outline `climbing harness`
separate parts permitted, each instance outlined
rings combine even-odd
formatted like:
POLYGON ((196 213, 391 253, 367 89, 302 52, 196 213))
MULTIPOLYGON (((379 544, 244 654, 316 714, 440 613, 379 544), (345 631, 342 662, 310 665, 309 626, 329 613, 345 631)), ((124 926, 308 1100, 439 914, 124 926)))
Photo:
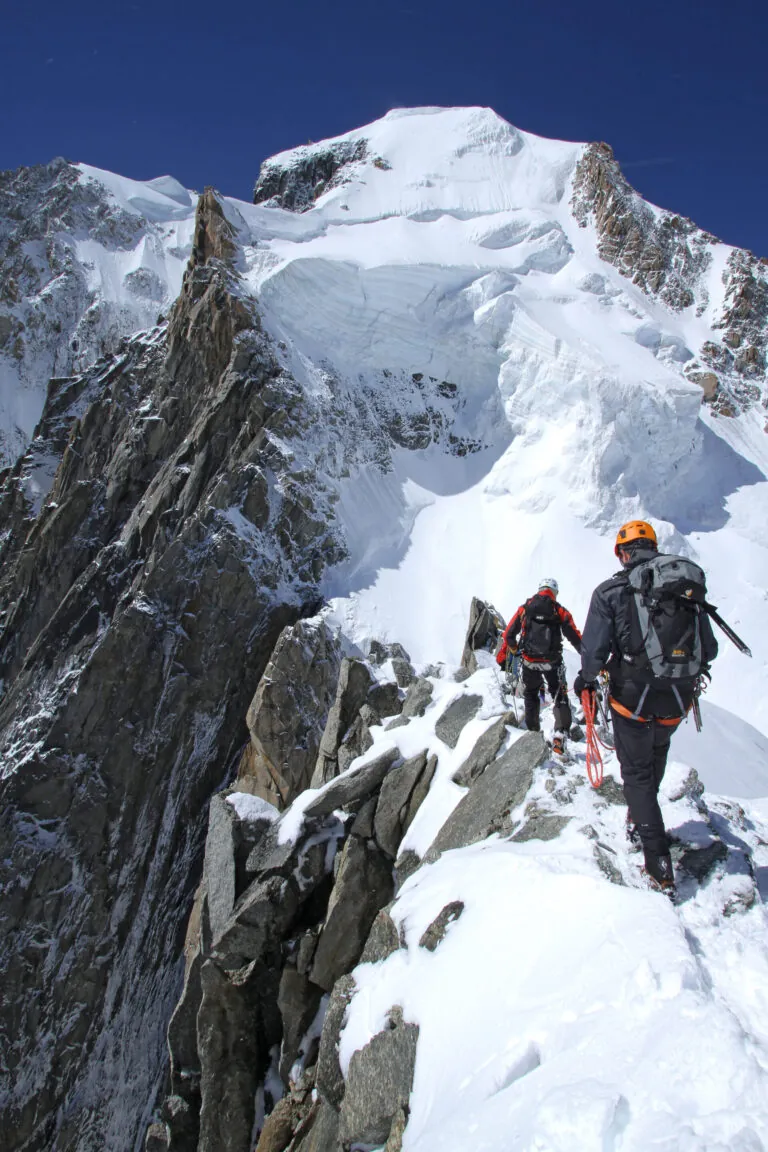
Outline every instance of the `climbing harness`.
POLYGON ((581 695, 581 701, 584 713, 586 729, 586 764, 589 781, 594 788, 599 788, 603 781, 603 763, 600 748, 600 743, 595 726, 596 702, 596 693, 585 689, 581 695))

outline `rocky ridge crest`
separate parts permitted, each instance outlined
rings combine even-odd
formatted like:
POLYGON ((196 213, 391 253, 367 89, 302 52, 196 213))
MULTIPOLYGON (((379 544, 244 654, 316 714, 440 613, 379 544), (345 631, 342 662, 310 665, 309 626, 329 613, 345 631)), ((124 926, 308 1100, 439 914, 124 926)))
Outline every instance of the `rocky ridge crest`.
MULTIPOLYGON (((713 259, 712 248, 721 242, 681 215, 649 207, 626 180, 610 146, 602 142, 588 145, 574 172, 571 206, 575 217, 583 228, 592 220, 598 235, 599 255, 650 296, 655 296, 675 312, 694 307, 700 316, 711 303, 705 280, 713 259)), ((689 358, 683 369, 685 376, 702 387, 705 399, 719 415, 733 415, 759 402, 768 407, 765 378, 768 323, 768 260, 756 258, 751 252, 733 249, 724 272, 725 306, 713 325, 722 331, 721 342, 705 341, 694 359, 689 358)))

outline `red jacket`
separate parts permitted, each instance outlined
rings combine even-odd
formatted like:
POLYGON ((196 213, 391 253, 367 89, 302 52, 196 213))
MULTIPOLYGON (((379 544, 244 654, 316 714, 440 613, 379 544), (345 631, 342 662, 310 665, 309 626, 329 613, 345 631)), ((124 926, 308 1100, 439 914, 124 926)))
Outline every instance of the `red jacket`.
MULTIPOLYGON (((523 647, 524 639, 525 611, 529 601, 520 606, 504 631, 502 644, 496 656, 497 663, 502 666, 513 648, 517 649, 518 635, 522 633, 520 646, 523 647)), ((555 603, 562 631, 577 652, 581 652, 581 635, 575 624, 572 615, 562 606, 557 603, 554 593, 549 589, 543 589, 537 594, 550 597, 555 603)), ((547 660, 538 660, 531 658, 529 663, 547 663, 547 660)))

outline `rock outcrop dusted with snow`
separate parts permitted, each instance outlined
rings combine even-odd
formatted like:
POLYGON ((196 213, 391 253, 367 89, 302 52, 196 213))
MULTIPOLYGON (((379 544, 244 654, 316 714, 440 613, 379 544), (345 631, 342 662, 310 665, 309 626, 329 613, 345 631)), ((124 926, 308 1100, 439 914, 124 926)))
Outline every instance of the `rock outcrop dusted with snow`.
MULTIPOLYGON (((768 718, 768 671, 763 498, 768 466, 764 428, 765 267, 642 204, 603 151, 529 136, 486 109, 401 109, 347 136, 283 154, 264 168, 256 205, 204 193, 197 205, 170 179, 141 184, 66 163, 1 177, 6 207, 0 238, 11 297, 0 302, 0 371, 36 403, 4 428, 25 453, 3 474, 0 492, 0 977, 7 1083, 0 1126, 13 1152, 134 1149, 148 1129, 147 1148, 250 1148, 262 1123, 259 1152, 338 1152, 337 1142, 467 1150, 476 1121, 492 1142, 512 1125, 548 1140, 561 1114, 584 1116, 574 1147, 618 1137, 645 1112, 625 1081, 575 1089, 558 1105, 555 1050, 578 1054, 601 999, 584 952, 584 924, 615 926, 586 943, 620 973, 624 1009, 596 1038, 607 1069, 622 1063, 606 1037, 636 1034, 626 1020, 641 993, 655 1027, 672 1001, 685 1051, 684 1020, 714 1016, 721 1055, 739 1069, 711 1135, 728 1147, 735 1113, 757 1132, 766 1118, 744 1099, 764 1100, 763 1074, 743 1060, 722 1003, 759 1049, 762 1017, 731 988, 716 953, 725 939, 762 979, 762 815, 696 796, 695 782, 675 768, 666 797, 677 819, 690 908, 660 911, 624 850, 617 783, 591 794, 580 770, 551 765, 540 737, 519 733, 488 654, 500 622, 545 572, 555 573, 580 624, 593 586, 610 572, 616 520, 651 515, 664 545, 693 554, 707 568, 712 597, 754 645, 750 678, 725 654, 711 713, 726 750, 760 747, 739 720, 768 718), (564 968, 549 973, 571 999, 554 1007, 530 972, 520 938, 542 940, 538 956, 582 956, 575 985, 564 968), (510 987, 490 960, 513 956, 519 978, 510 987), (437 1081, 430 1071, 436 1050, 457 1054, 437 1081), (453 671, 476 593, 462 666, 453 671), (658 971, 644 941, 663 941, 658 971), (537 920, 538 908, 556 908, 559 924, 537 920), (525 1005, 550 1006, 526 1026, 525 1005), (633 946, 614 956, 616 935, 633 946), (563 1022, 549 1049, 551 1019, 563 1022)), ((702 1113, 715 1081, 703 1065, 701 1095, 683 1109, 650 1027, 639 1039, 665 1074, 647 1093, 664 1101, 661 1118, 702 1113)), ((657 1135, 636 1127, 639 1148, 657 1135)))
POLYGON ((60 158, 45 165, 0 173, 0 466, 11 464, 27 445, 42 411, 48 380, 82 372, 104 354, 115 352, 120 339, 154 324, 176 298, 191 245, 195 203, 189 193, 169 176, 145 183, 124 180, 84 165, 73 165, 60 158))
MULTIPOLYGON (((681 897, 676 909, 644 887, 639 861, 624 841, 624 798, 613 774, 595 791, 586 783, 580 746, 570 766, 552 760, 541 733, 519 733, 480 636, 470 679, 431 677, 432 702, 396 725, 367 716, 372 747, 319 787, 294 795, 283 814, 233 787, 212 800, 203 882, 190 926, 186 987, 169 1029, 170 1087, 147 1134, 146 1152, 347 1152, 358 1147, 435 1149, 509 1149, 510 1115, 533 1136, 565 1124, 564 1148, 589 1147, 594 1134, 608 1131, 642 1146, 651 1129, 676 1140, 687 1123, 671 1103, 689 1084, 687 1065, 665 1070, 662 1129, 642 1105, 643 1045, 676 1051, 691 1013, 714 1013, 721 1046, 739 1066, 720 1116, 699 1119, 703 1138, 761 1130, 766 1113, 757 1100, 766 1076, 729 1035, 728 1013, 739 1012, 738 997, 726 991, 717 957, 726 937, 748 948, 766 920, 757 882, 765 852, 761 829, 737 806, 706 798, 695 772, 673 765, 665 792, 681 897), (599 979, 610 984, 609 1006, 570 996, 583 968, 592 972, 617 922, 623 924, 620 970, 598 966, 599 979), (580 1065, 584 1028, 594 1049, 607 1052, 620 1033, 628 1054, 559 1084, 557 1064, 571 1056, 580 1065), (555 917, 580 942, 559 961, 541 942, 559 933, 555 917), (477 918, 509 925, 504 946, 489 947, 476 928, 477 918), (632 983, 650 958, 673 984, 632 983), (626 1007, 643 1035, 629 1042, 617 1021, 626 1007), (628 1102, 613 1115, 603 1094, 628 1102), (648 921, 659 934, 651 943, 640 926, 648 921), (702 964, 708 973, 697 980, 690 965, 702 964), (680 985, 670 975, 674 968, 688 972, 680 985), (638 997, 643 1003, 643 1025, 635 1018, 638 997)), ((393 660, 378 661, 380 645, 372 644, 377 663, 354 662, 383 688, 395 689, 393 660)), ((269 670, 289 644, 324 624, 302 620, 281 635, 269 670)), ((290 778, 291 749, 276 766, 284 780, 290 778)), ((339 677, 338 699, 347 694, 350 668, 339 677)), ((471 626, 488 606, 473 600, 471 626)), ((751 961, 768 970, 764 948, 751 961)), ((326 708, 315 711, 317 741, 326 708)))

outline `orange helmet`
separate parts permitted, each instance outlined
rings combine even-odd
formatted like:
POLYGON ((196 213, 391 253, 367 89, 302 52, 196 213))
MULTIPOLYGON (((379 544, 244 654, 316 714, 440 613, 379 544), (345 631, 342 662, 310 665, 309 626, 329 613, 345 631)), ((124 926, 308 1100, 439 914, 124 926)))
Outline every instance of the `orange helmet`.
POLYGON ((637 540, 646 540, 654 546, 657 546, 657 539, 655 531, 649 523, 641 520, 634 520, 626 523, 618 530, 614 551, 618 557, 621 547, 637 540))

